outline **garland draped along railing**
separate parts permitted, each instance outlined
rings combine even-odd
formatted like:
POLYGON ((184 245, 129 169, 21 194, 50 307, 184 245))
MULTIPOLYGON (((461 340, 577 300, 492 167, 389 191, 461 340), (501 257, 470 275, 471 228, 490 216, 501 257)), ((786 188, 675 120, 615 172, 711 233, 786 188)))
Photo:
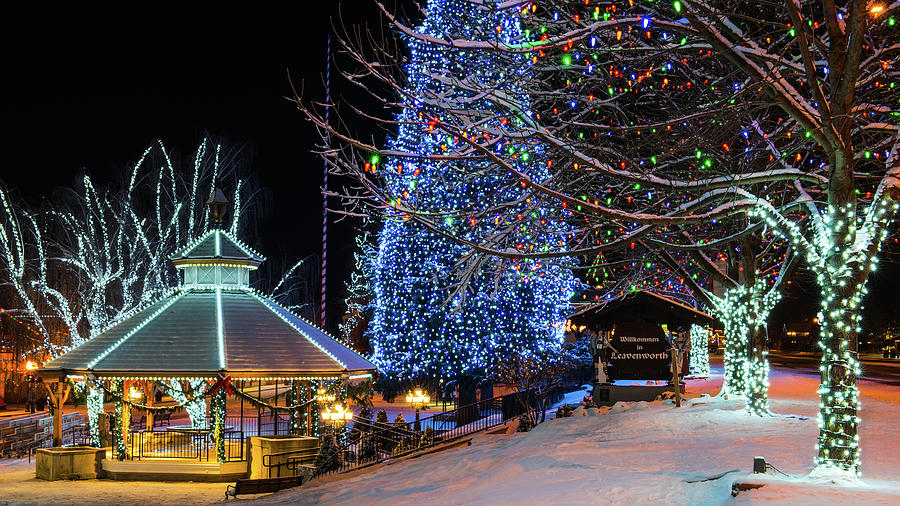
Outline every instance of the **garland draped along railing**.
MULTIPOLYGON (((217 382, 203 389, 202 394, 198 397, 197 392, 200 388, 193 389, 184 395, 190 402, 217 394, 220 388, 224 388, 229 395, 245 399, 253 406, 259 408, 265 408, 278 411, 297 411, 305 409, 310 405, 317 402, 316 398, 306 402, 290 406, 279 406, 270 404, 248 394, 240 389, 230 387, 230 377, 220 377, 217 382)), ((101 390, 115 401, 123 403, 136 410, 157 413, 173 412, 185 409, 183 403, 172 406, 150 406, 133 402, 118 394, 108 389, 101 382, 85 379, 88 384, 101 390)), ((328 389, 329 394, 338 389, 333 387, 328 389)), ((283 394, 288 394, 292 390, 286 390, 283 394)))

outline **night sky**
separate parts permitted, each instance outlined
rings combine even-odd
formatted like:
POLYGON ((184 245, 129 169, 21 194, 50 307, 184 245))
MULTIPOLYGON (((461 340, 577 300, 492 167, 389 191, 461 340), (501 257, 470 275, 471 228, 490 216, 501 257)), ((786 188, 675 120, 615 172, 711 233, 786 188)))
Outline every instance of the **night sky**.
MULTIPOLYGON (((81 11, 71 13, 72 18, 29 22, 39 13, 32 12, 6 21, 4 37, 4 159, 0 180, 32 200, 51 194, 54 187, 69 186, 83 168, 100 184, 112 181, 158 137, 169 148, 184 155, 192 154, 205 133, 224 137, 232 147, 244 145, 260 183, 271 191, 273 210, 261 223, 262 251, 266 256, 296 260, 321 251, 321 203, 322 161, 312 152, 320 138, 288 98, 292 93, 288 74, 307 99, 324 100, 325 40, 340 12, 345 23, 381 22, 372 2, 363 0, 341 4, 320 1, 321 9, 280 8, 266 13, 244 10, 226 11, 217 6, 215 14, 159 11, 113 20, 81 11)), ((329 300, 331 329, 344 309, 342 303, 343 286, 352 264, 352 223, 333 225, 329 243, 329 300)), ((341 85, 336 78, 333 86, 339 94, 341 85)))
MULTIPOLYGON (((322 161, 310 152, 320 139, 286 96, 291 95, 288 72, 307 98, 322 99, 327 34, 340 11, 346 25, 381 22, 373 2, 360 0, 336 4, 328 0, 264 12, 216 8, 215 14, 160 10, 137 14, 78 11, 54 11, 55 21, 41 12, 9 13, 2 33, 3 47, 4 155, 0 179, 32 200, 51 193, 54 187, 66 186, 84 168, 101 184, 112 180, 157 137, 179 153, 192 153, 205 133, 226 137, 232 145, 246 145, 261 183, 270 189, 274 208, 259 230, 264 255, 297 260, 320 250, 322 161)), ((329 327, 333 330, 343 310, 343 286, 352 267, 352 222, 333 225, 329 241, 329 327)), ((882 263, 884 272, 873 277, 868 307, 884 316, 895 312, 898 264, 882 263)), ((796 318, 798 308, 813 315, 817 301, 812 293, 795 290, 773 317, 796 318)), ((342 84, 336 80, 332 92, 339 96, 342 84)))

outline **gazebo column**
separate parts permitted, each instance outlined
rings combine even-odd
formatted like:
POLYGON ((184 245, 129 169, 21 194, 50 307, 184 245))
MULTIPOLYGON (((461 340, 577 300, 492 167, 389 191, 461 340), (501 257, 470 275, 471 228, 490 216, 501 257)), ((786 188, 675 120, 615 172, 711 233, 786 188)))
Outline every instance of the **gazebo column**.
MULTIPOLYGON (((313 423, 312 416, 312 412, 313 406, 318 404, 310 403, 306 408, 306 436, 313 436, 312 423, 313 423)), ((307 396, 307 400, 313 400, 313 389, 311 380, 306 380, 307 396)))
POLYGON ((100 418, 103 413, 103 408, 104 394, 103 390, 86 382, 86 401, 88 417, 88 421, 91 437, 91 446, 100 447, 102 443, 100 435, 100 418))
POLYGON ((122 461, 128 458, 126 441, 129 426, 130 408, 126 405, 124 401, 126 393, 125 381, 121 379, 117 379, 112 381, 112 392, 117 396, 115 407, 115 416, 113 432, 113 451, 116 459, 122 461))
MULTIPOLYGON (((291 380, 291 394, 290 398, 295 406, 300 406, 303 402, 301 398, 302 396, 299 381, 295 379, 296 380, 291 380)), ((291 434, 295 435, 299 435, 301 422, 300 413, 300 409, 295 409, 290 413, 291 427, 291 434)), ((286 406, 290 403, 286 402, 286 406)))
POLYGON ((227 460, 225 450, 225 427, 226 405, 226 388, 220 388, 215 394, 210 395, 210 409, 212 418, 213 430, 213 435, 216 449, 217 461, 222 464, 227 460))
POLYGON ((51 384, 45 383, 51 402, 54 406, 53 421, 52 446, 57 447, 62 446, 62 407, 66 401, 70 391, 71 385, 66 384, 66 376, 62 375, 57 382, 51 384))
MULTIPOLYGON (((152 380, 146 380, 144 387, 144 390, 146 398, 146 405, 151 407, 154 406, 155 397, 154 399, 155 382, 152 380)), ((146 414, 146 431, 152 432, 154 424, 154 413, 152 410, 148 410, 146 414)))

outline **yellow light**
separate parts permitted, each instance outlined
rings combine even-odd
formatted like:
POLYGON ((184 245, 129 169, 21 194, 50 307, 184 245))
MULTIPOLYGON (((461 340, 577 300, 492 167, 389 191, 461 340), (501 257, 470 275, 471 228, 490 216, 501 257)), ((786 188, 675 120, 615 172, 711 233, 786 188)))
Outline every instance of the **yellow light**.
POLYGON ((26 370, 31 371, 38 369, 38 365, 34 362, 30 360, 26 362, 26 370))
POLYGON ((870 14, 871 13, 876 16, 885 9, 883 5, 875 5, 877 6, 873 6, 870 10, 870 14))
POLYGON ((430 397, 423 393, 421 389, 416 389, 414 393, 408 393, 406 397, 406 402, 411 404, 418 405, 422 405, 426 404, 430 402, 430 397))
POLYGON ((135 387, 131 387, 129 394, 129 396, 133 399, 139 399, 142 397, 142 393, 134 388, 135 387))

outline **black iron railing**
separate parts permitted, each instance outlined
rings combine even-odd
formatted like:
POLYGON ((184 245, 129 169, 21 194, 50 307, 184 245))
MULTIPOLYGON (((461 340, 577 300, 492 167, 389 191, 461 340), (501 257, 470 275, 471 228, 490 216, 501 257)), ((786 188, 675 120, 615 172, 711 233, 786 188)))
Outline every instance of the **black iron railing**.
POLYGON ((502 425, 508 421, 521 415, 528 409, 539 409, 541 400, 548 407, 560 401, 563 394, 559 388, 553 388, 545 393, 531 392, 518 392, 488 399, 420 419, 418 425, 413 421, 399 424, 374 422, 366 419, 354 418, 351 423, 356 430, 341 432, 339 450, 333 455, 323 455, 317 463, 316 476, 347 471, 389 459, 406 455, 459 439, 471 434, 502 425))
MULTIPOLYGON (((155 459, 183 459, 205 461, 213 461, 217 460, 215 439, 210 429, 190 429, 189 428, 166 431, 139 431, 129 432, 128 437, 129 456, 132 460, 155 459)), ((240 461, 245 460, 245 435, 240 431, 229 430, 223 433, 225 456, 225 461, 240 461)))

